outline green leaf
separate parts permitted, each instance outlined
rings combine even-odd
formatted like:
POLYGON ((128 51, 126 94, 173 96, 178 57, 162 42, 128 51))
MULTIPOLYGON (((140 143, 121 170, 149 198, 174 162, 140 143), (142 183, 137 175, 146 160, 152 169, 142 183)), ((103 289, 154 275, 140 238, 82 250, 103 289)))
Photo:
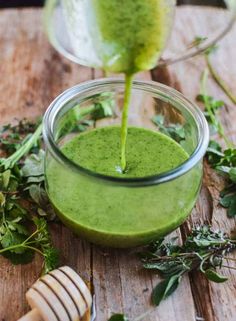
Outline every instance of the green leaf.
POLYGON ((228 280, 228 278, 219 274, 215 271, 211 269, 209 269, 204 272, 206 273, 204 273, 208 280, 218 283, 222 283, 228 280))
POLYGON ((189 48, 196 47, 197 47, 197 48, 209 38, 206 37, 198 36, 197 35, 191 43, 189 47, 189 48))
POLYGON ((27 157, 22 168, 22 172, 23 176, 27 177, 36 176, 43 176, 44 174, 44 158, 45 152, 42 150, 40 150, 38 154, 32 154, 27 157))
POLYGON ((111 316, 108 321, 129 321, 127 317, 125 315, 121 314, 115 314, 111 316))
POLYGON ((220 203, 223 207, 228 208, 228 209, 227 213, 229 217, 232 217, 236 216, 236 192, 232 192, 234 193, 224 194, 220 199, 220 203))
POLYGON ((41 185, 32 184, 31 186, 30 184, 29 191, 30 197, 34 200, 37 205, 41 207, 45 206, 48 202, 48 197, 45 190, 41 187, 39 186, 41 185))
POLYGON ((234 167, 230 169, 229 172, 229 176, 232 181, 232 182, 236 183, 236 168, 234 167))
POLYGON ((164 300, 174 292, 177 288, 179 284, 181 279, 181 275, 177 274, 179 275, 175 275, 159 283, 154 289, 152 295, 152 301, 154 305, 158 306, 162 300, 164 300))
POLYGON ((15 253, 9 251, 2 253, 3 256, 9 260, 10 260, 11 263, 15 265, 23 264, 27 264, 31 262, 33 262, 32 261, 34 257, 34 252, 31 250, 25 250, 24 252, 19 254, 15 253))
POLYGON ((0 158, 0 166, 2 166, 6 169, 5 170, 13 168, 21 158, 25 156, 38 141, 40 139, 42 132, 42 125, 41 123, 33 134, 26 135, 28 136, 24 139, 24 142, 20 148, 15 151, 12 155, 7 158, 0 158))
POLYGON ((32 176, 27 178, 27 184, 39 184, 44 182, 45 180, 45 179, 44 175, 40 176, 32 176))
POLYGON ((0 193, 0 206, 3 207, 4 207, 5 203, 5 197, 3 193, 1 191, 0 193))
POLYGON ((5 191, 7 189, 9 184, 11 175, 11 171, 9 170, 6 171, 1 174, 2 178, 2 187, 5 191))
POLYGON ((95 107, 93 112, 92 113, 91 118, 94 120, 103 119, 101 118, 110 117, 113 115, 114 102, 113 93, 105 92, 104 93, 97 95, 98 96, 94 98, 94 105, 95 107))
POLYGON ((219 166, 215 167, 215 169, 216 170, 221 173, 229 175, 231 168, 227 166, 219 166))
POLYGON ((7 191, 8 190, 10 192, 17 192, 18 190, 19 184, 18 180, 14 177, 11 177, 8 187, 7 191))
POLYGON ((227 212, 227 215, 231 218, 236 216, 236 196, 233 201, 231 203, 227 212))
POLYGON ((5 234, 1 237, 1 244, 4 249, 9 247, 16 246, 15 248, 10 250, 12 252, 19 254, 19 253, 23 253, 25 250, 21 245, 22 243, 25 239, 26 238, 22 235, 13 231, 7 230, 5 234), (17 246, 18 245, 20 246, 17 246))
POLYGON ((56 269, 59 265, 59 254, 58 250, 52 247, 49 247, 43 250, 44 260, 44 264, 43 273, 46 274, 52 270, 56 269))
MULTIPOLYGON (((157 270, 159 274, 165 278, 169 278, 182 272, 184 272, 188 270, 188 262, 182 261, 177 261, 173 259, 165 262, 161 261, 157 262, 144 263, 144 268, 148 269, 157 270)), ((173 254, 172 254, 173 256, 175 255, 173 254)))
POLYGON ((25 225, 24 227, 24 225, 13 222, 11 222, 11 225, 14 229, 15 230, 20 234, 28 236, 26 235, 29 235, 29 233, 26 227, 25 225))
POLYGON ((205 54, 208 55, 212 54, 213 53, 218 50, 218 45, 214 44, 213 45, 206 49, 205 54))
POLYGON ((225 195, 224 197, 220 198, 220 203, 223 207, 228 208, 230 205, 234 198, 235 197, 231 194, 229 195, 225 195))
POLYGON ((174 140, 179 143, 184 140, 186 135, 184 126, 178 123, 165 125, 165 119, 164 115, 163 115, 157 114, 159 115, 155 115, 152 119, 153 123, 159 127, 160 132, 161 132, 170 137, 174 140))

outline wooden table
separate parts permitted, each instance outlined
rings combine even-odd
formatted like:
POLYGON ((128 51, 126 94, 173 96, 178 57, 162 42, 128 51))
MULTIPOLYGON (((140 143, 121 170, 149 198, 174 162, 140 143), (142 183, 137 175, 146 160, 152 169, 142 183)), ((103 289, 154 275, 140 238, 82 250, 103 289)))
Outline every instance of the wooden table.
MULTIPOLYGON (((43 113, 53 98, 65 89, 77 83, 101 76, 101 72, 71 63, 59 55, 49 44, 42 30, 41 17, 41 9, 0 10, 0 107, 2 124, 23 117, 33 118, 43 113)), ((131 255, 129 250, 100 249, 81 240, 66 228, 59 224, 52 224, 51 229, 55 244, 61 251, 61 258, 62 264, 67 264, 76 269, 86 281, 91 281, 95 288, 97 321, 106 321, 112 312, 126 312, 130 318, 141 314, 150 307, 150 295, 153 287, 158 281, 158 277, 150 272, 144 271, 135 255, 131 255)), ((193 321, 197 320, 214 321, 236 321, 236 274, 228 271, 222 272, 229 277, 229 282, 222 284, 209 283, 203 276, 196 272, 184 278, 178 290, 167 300, 162 303, 151 316, 144 318, 148 321, 193 321)), ((41 269, 41 262, 39 256, 30 264, 22 266, 13 266, 5 259, 0 257, 0 321, 14 321, 28 310, 25 298, 25 292, 38 277, 41 269)), ((225 210, 218 206, 219 190, 224 182, 206 165, 204 183, 199 201, 189 219, 176 233, 184 239, 192 224, 198 222, 209 221, 215 228, 220 227, 228 232, 235 230, 235 220, 227 218, 225 210)), ((155 70, 151 73, 140 74, 138 78, 158 80, 176 88, 193 100, 199 91, 199 82, 200 74, 204 67, 204 61, 202 57, 198 57, 187 62, 177 64, 164 69, 155 70)), ((236 93, 236 66, 235 62, 236 50, 236 28, 222 41, 220 49, 214 57, 213 63, 236 93)), ((209 89, 212 94, 219 98, 225 99, 227 103, 221 115, 227 132, 235 142, 236 134, 236 106, 232 105, 214 83, 210 80, 209 89)), ((198 31, 200 15, 195 15, 191 21, 186 21, 187 30, 195 35, 198 31)), ((186 27, 179 29, 180 40, 185 41, 186 27)), ((182 9, 178 9, 177 19, 187 19, 182 9)), ((201 14, 207 14, 202 8, 201 14)))

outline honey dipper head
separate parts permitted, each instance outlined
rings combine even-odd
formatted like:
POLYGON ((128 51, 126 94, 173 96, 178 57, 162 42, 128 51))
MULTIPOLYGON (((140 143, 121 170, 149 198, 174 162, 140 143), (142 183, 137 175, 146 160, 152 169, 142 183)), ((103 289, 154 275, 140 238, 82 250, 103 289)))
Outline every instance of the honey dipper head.
POLYGON ((76 272, 68 266, 64 266, 52 271, 45 275, 35 282, 31 288, 26 294, 27 300, 32 309, 37 309, 43 320, 44 321, 78 321, 83 317, 87 310, 91 308, 92 302, 92 296, 86 284, 76 272))

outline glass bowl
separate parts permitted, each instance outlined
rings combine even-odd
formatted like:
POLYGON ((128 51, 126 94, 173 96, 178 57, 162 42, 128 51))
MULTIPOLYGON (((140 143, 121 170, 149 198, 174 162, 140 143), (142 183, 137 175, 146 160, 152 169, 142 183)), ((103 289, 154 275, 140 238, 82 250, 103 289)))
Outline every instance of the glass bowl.
POLYGON ((184 163, 170 171, 155 176, 136 178, 112 177, 93 172, 76 164, 63 153, 63 146, 75 136, 82 132, 105 126, 120 125, 124 90, 124 81, 117 79, 101 79, 83 83, 69 89, 56 98, 49 107, 45 114, 43 124, 43 133, 46 146, 46 156, 45 167, 47 191, 52 204, 62 222, 83 238, 100 245, 120 248, 139 246, 167 235, 185 221, 194 206, 198 196, 201 185, 203 169, 202 160, 207 148, 209 140, 209 132, 207 123, 201 110, 177 91, 164 85, 154 82, 134 81, 129 116, 129 125, 159 131, 166 135, 170 136, 190 155, 184 163))

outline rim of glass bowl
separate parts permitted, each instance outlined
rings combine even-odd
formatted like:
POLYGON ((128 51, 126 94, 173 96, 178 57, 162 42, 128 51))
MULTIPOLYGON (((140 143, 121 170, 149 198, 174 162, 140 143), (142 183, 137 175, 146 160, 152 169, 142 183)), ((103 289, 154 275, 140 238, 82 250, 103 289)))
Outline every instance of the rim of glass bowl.
POLYGON ((131 186, 143 186, 154 185, 170 181, 185 174, 195 166, 203 157, 207 149, 209 142, 209 130, 207 122, 202 112, 198 107, 176 90, 162 84, 152 81, 133 81, 133 89, 140 90, 169 102, 169 103, 174 102, 179 105, 193 118, 198 129, 198 144, 194 151, 186 161, 174 169, 161 174, 139 178, 127 178, 108 176, 91 171, 75 163, 64 155, 58 147, 53 134, 55 124, 58 119, 58 116, 61 110, 67 106, 66 112, 71 108, 67 103, 80 95, 82 98, 93 94, 94 89, 95 90, 109 91, 109 89, 124 88, 125 81, 121 79, 107 78, 84 82, 68 89, 61 94, 51 103, 46 112, 43 119, 43 135, 46 146, 51 154, 58 162, 80 174, 85 174, 92 177, 116 184, 131 186))

